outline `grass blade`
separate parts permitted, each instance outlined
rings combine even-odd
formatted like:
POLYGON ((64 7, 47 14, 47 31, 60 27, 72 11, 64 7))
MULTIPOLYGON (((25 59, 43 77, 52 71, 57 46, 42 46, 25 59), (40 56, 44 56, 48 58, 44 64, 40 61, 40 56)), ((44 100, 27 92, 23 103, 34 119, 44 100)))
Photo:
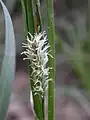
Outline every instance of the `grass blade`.
POLYGON ((49 48, 52 50, 50 54, 53 56, 53 60, 49 55, 49 67, 53 69, 48 70, 50 71, 49 78, 53 80, 48 83, 49 84, 48 87, 48 120, 54 120, 54 97, 55 99, 54 94, 54 87, 55 73, 55 37, 54 22, 54 17, 53 13, 54 15, 53 8, 53 0, 46 0, 46 9, 47 13, 48 27, 48 37, 49 43, 51 47, 49 48))

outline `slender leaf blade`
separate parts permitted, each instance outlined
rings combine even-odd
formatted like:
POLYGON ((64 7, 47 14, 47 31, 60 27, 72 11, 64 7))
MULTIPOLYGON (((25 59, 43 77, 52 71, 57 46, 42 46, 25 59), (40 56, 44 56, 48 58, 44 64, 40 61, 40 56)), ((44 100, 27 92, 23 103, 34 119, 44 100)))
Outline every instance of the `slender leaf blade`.
POLYGON ((11 91, 12 86, 11 88, 11 84, 13 79, 14 79, 15 71, 15 38, 14 34, 13 25, 9 14, 7 9, 2 1, 0 0, 0 2, 2 6, 3 11, 5 20, 5 49, 3 61, 1 70, 0 83, 0 119, 3 120, 4 120, 6 115, 9 103, 11 91))

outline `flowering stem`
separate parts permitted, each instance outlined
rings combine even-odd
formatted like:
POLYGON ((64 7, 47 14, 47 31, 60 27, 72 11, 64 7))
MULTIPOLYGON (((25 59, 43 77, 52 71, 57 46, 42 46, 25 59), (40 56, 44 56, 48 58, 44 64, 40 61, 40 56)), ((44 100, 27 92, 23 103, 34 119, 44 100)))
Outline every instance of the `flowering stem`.
MULTIPOLYGON (((28 35, 28 33, 32 34, 33 37, 36 31, 34 30, 36 30, 35 25, 36 20, 34 23, 35 18, 34 20, 35 17, 33 15, 33 0, 21 0, 23 12, 24 14, 24 18, 25 28, 26 38, 28 35)), ((41 108, 43 108, 42 106, 43 102, 42 104, 42 100, 41 96, 37 95, 34 95, 33 89, 34 85, 33 79, 34 81, 35 79, 35 75, 31 75, 33 71, 32 66, 31 68, 32 63, 33 62, 28 59, 29 66, 28 64, 29 68, 30 81, 32 93, 34 106, 35 116, 36 114, 36 119, 40 120, 44 120, 43 109, 41 108)), ((30 35, 29 35, 29 37, 32 37, 30 35)), ((32 38, 30 38, 28 38, 30 39, 32 38)), ((32 53, 31 54, 32 56, 32 53)))
POLYGON ((51 47, 49 48, 52 50, 50 54, 53 56, 53 60, 49 55, 49 67, 53 68, 51 69, 50 70, 49 78, 53 80, 49 82, 48 89, 48 120, 54 120, 54 97, 55 99, 54 94, 54 87, 55 73, 55 37, 54 22, 54 17, 53 12, 54 14, 53 9, 53 0, 46 0, 46 9, 47 13, 48 27, 48 37, 49 43, 51 47))
MULTIPOLYGON (((43 31, 42 30, 42 20, 41 15, 40 4, 40 0, 34 0, 36 7, 36 11, 37 23, 37 27, 36 25, 37 28, 35 29, 39 32, 43 31), (40 27, 39 30, 40 31, 38 31, 38 27, 40 27)), ((42 102, 42 108, 43 120, 45 119, 45 114, 44 110, 45 110, 44 104, 45 100, 44 101, 45 97, 43 95, 42 102)))

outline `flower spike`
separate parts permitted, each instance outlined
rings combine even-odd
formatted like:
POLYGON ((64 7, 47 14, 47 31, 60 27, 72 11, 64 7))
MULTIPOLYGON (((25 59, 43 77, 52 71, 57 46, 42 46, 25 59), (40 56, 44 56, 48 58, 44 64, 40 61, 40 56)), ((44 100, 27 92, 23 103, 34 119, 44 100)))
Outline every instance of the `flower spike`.
POLYGON ((48 51, 48 48, 50 48, 50 45, 49 45, 47 36, 45 31, 44 31, 40 33, 35 33, 33 37, 30 32, 27 37, 27 43, 22 43, 22 47, 25 48, 25 51, 20 54, 24 54, 26 57, 22 59, 25 60, 30 60, 31 64, 30 67, 31 65, 32 70, 31 77, 34 83, 33 89, 34 95, 41 95, 41 97, 44 97, 44 94, 46 90, 48 87, 48 82, 52 80, 50 79, 49 78, 49 69, 52 69, 48 67, 47 66, 48 60, 48 56, 51 56, 53 58, 50 54, 50 52, 51 50, 48 51))

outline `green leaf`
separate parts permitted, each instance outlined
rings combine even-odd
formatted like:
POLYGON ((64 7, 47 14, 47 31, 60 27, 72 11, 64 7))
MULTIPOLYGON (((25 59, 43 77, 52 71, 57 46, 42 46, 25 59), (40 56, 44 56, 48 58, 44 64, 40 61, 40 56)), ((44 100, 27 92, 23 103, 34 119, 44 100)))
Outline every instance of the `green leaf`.
POLYGON ((2 6, 3 11, 5 20, 5 48, 3 60, 1 71, 0 82, 0 119, 3 120, 4 120, 6 115, 9 103, 11 92, 11 87, 12 89, 11 84, 13 79, 14 81, 15 69, 15 40, 13 26, 10 16, 7 9, 2 1, 0 0, 0 2, 2 6))

